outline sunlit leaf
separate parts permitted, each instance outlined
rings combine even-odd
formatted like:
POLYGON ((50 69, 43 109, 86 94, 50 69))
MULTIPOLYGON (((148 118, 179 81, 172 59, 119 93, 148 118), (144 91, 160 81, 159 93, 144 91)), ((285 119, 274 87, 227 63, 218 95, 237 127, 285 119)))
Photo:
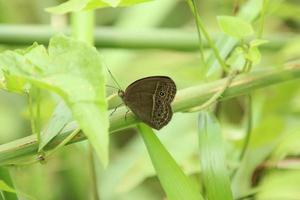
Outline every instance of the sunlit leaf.
POLYGON ((218 16, 218 21, 219 25, 223 32, 235 38, 240 39, 253 34, 254 32, 254 31, 250 23, 245 20, 242 19, 237 17, 227 16, 218 16))
POLYGON ((208 200, 221 200, 219 199, 227 200, 232 200, 233 198, 231 190, 230 182, 226 164, 225 159, 223 143, 220 126, 216 118, 211 114, 207 112, 203 112, 199 114, 199 137, 200 157, 201 171, 208 200))
POLYGON ((68 122, 70 122, 72 118, 72 115, 70 111, 66 105, 62 102, 60 102, 56 108, 50 120, 45 128, 42 132, 42 135, 41 140, 39 146, 39 151, 43 148, 57 135, 61 132, 68 122))
POLYGON ((84 43, 62 36, 55 36, 50 41, 48 51, 42 46, 36 46, 22 53, 19 51, 6 51, 0 55, 0 69, 4 69, 10 75, 35 86, 55 92, 62 97, 71 110, 73 117, 79 124, 83 131, 87 136, 103 164, 107 166, 108 158, 108 117, 106 112, 107 108, 107 103, 105 97, 105 77, 103 68, 101 66, 101 58, 96 49, 84 43))
POLYGON ((199 200, 203 199, 197 188, 185 174, 162 144, 150 127, 144 124, 140 124, 138 127, 143 138, 145 144, 158 177, 163 188, 166 193, 169 200, 180 200, 184 199, 195 200, 199 200))
POLYGON ((94 9, 106 7, 128 6, 132 5, 149 1, 154 1, 152 0, 70 0, 68 1, 63 3, 59 5, 54 7, 46 8, 46 11, 56 14, 64 14, 64 13, 77 11, 89 9, 94 9))
POLYGON ((4 181, 0 180, 0 190, 4 191, 9 192, 15 193, 15 190, 11 187, 7 185, 4 181))

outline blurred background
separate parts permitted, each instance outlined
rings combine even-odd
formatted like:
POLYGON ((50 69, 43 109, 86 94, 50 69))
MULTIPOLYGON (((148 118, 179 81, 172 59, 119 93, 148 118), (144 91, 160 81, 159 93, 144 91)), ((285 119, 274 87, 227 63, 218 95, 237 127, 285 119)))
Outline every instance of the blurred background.
MULTIPOLYGON (((300 148, 300 99, 299 81, 295 80, 290 82, 266 88, 253 92, 253 130, 247 162, 241 164, 247 166, 245 171, 237 174, 232 181, 232 187, 237 197, 247 193, 249 186, 259 186, 263 190, 254 198, 267 200, 284 199, 300 199, 300 162, 299 158, 300 148), (269 163, 280 163, 275 165, 269 163)), ((91 168, 88 158, 90 154, 87 141, 64 147, 44 164, 16 167, 10 169, 16 189, 42 200, 71 199, 75 200, 92 199, 91 168)), ((123 89, 137 78, 153 75, 167 75, 174 79, 179 89, 211 81, 217 77, 207 77, 199 61, 200 55, 196 43, 191 49, 127 48, 110 47, 96 42, 96 45, 103 57, 105 63, 113 73, 123 89)), ((109 168, 104 171, 99 168, 99 193, 102 200, 155 200, 164 199, 165 195, 157 179, 143 143, 134 128, 111 134, 111 151, 109 168)), ((129 30, 134 40, 143 37, 143 31, 170 31, 194 38, 197 44, 196 28, 193 16, 186 2, 182 0, 156 0, 151 2, 124 8, 106 8, 96 10, 96 19, 97 31, 108 30, 116 34, 129 30)), ((269 43, 260 48, 262 56, 261 62, 254 66, 254 71, 269 67, 274 68, 279 67, 283 64, 300 58, 300 2, 296 0, 270 0, 270 8, 266 16, 263 38, 269 40, 269 43)), ((7 50, 29 46, 34 41, 6 41, 2 33, 7 32, 14 36, 16 26, 28 34, 43 34, 44 26, 68 26, 69 15, 52 16, 43 9, 57 5, 64 1, 46 0, 14 0, 8 1, 0 0, 0 52, 7 50)), ((201 176, 199 168, 197 136, 197 113, 176 113, 170 123, 159 132, 159 136, 181 167, 198 183, 201 176)), ((0 91, 0 145, 31 134, 27 96, 0 91)), ((226 142, 226 151, 229 167, 233 168, 237 165, 236 161, 245 133, 245 98, 241 97, 222 102, 218 114, 226 142)), ((200 14, 209 33, 215 38, 222 34, 215 17, 221 15, 233 15, 237 1, 205 0, 198 3, 200 14)), ((45 126, 56 105, 56 100, 50 93, 42 93, 42 118, 45 126)), ((206 48, 205 53, 209 56, 210 50, 206 48)), ((109 88, 108 93, 117 92, 109 88)), ((108 76, 109 83, 114 84, 108 76)), ((238 1, 243 5, 246 1, 238 1)), ((252 26, 257 27, 255 22, 252 26)))

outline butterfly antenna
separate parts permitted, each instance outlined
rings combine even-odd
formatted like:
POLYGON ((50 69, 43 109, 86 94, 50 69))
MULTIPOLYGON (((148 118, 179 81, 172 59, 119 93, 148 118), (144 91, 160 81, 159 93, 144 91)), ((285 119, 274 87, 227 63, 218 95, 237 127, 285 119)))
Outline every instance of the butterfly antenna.
POLYGON ((107 66, 104 60, 104 58, 101 53, 100 55, 102 59, 102 62, 109 73, 113 80, 117 86, 118 88, 111 86, 107 85, 107 86, 115 88, 119 90, 122 90, 121 86, 119 84, 115 78, 110 70, 107 66))
POLYGON ((118 87, 118 89, 122 90, 121 89, 121 87, 115 78, 112 73, 109 69, 109 68, 106 67, 110 75, 115 83, 118 87))
POLYGON ((108 87, 113 88, 118 90, 121 89, 114 86, 106 84, 105 86, 108 87))

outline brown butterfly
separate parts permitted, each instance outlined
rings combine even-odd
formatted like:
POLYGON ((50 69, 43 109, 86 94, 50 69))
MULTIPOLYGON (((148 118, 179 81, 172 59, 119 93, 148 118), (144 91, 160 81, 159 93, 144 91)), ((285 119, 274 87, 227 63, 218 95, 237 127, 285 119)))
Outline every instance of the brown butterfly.
POLYGON ((167 124, 171 120, 173 112, 170 105, 174 98, 176 93, 176 86, 173 80, 166 76, 153 76, 140 79, 134 82, 127 87, 125 91, 119 90, 118 94, 122 99, 126 106, 128 106, 133 113, 145 123, 151 127, 158 130, 167 124))

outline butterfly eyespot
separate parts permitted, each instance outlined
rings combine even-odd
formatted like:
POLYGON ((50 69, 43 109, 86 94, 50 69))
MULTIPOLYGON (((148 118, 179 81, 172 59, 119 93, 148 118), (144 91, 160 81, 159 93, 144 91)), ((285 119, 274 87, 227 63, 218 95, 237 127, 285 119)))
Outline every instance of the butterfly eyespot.
POLYGON ((160 92, 159 94, 160 96, 164 96, 166 94, 164 92, 160 92))

